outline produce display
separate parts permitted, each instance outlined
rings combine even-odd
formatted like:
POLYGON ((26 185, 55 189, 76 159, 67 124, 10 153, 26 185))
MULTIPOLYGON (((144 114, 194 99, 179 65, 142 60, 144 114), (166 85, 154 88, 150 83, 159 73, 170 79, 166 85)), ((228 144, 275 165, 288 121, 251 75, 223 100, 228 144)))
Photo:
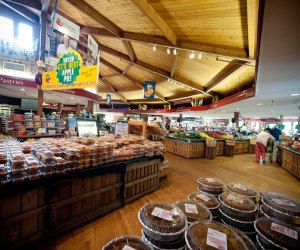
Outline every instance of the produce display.
POLYGON ((147 156, 162 155, 166 152, 164 146, 161 142, 144 140, 144 137, 134 136, 127 136, 120 139, 115 139, 110 135, 105 137, 86 138, 56 139, 44 138, 37 141, 29 142, 7 141, 0 144, 0 180, 2 184, 8 182, 21 182, 27 179, 31 180, 49 176, 56 174, 62 174, 68 171, 99 166, 99 165, 116 161, 122 161, 147 156))
POLYGON ((180 139, 193 140, 204 140, 212 138, 214 139, 221 140, 234 139, 232 135, 226 134, 221 134, 214 132, 209 132, 191 133, 187 133, 177 132, 173 134, 172 133, 172 137, 180 139))
POLYGON ((292 141, 285 141, 281 142, 281 144, 280 145, 285 148, 287 148, 296 152, 300 153, 300 141, 298 140, 294 140, 292 141))

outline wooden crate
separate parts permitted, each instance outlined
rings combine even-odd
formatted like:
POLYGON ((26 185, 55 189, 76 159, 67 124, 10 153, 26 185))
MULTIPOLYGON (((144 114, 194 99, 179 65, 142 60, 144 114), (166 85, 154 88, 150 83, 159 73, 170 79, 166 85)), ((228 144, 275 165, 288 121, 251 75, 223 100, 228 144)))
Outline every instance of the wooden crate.
POLYGON ((283 149, 283 154, 282 158, 283 162, 282 163, 282 167, 291 173, 295 176, 300 179, 300 154, 298 154, 289 150, 285 149, 283 149))
POLYGON ((225 141, 217 141, 216 144, 216 156, 221 156, 225 154, 225 141))
POLYGON ((161 160, 151 160, 153 161, 148 161, 136 163, 131 164, 126 167, 126 171, 124 177, 124 191, 123 195, 125 204, 135 200, 159 188, 159 181, 161 160))
POLYGON ((236 141, 235 145, 235 149, 234 153, 237 154, 244 153, 248 153, 249 151, 249 144, 250 144, 249 140, 245 140, 241 141, 236 141))
POLYGON ((47 208, 45 198, 45 187, 39 187, 24 191, 20 190, 18 194, 5 196, 0 199, 0 245, 1 249, 6 249, 17 245, 22 244, 33 241, 39 235, 43 234, 46 227, 45 220, 45 212, 47 208))
POLYGON ((255 149, 256 145, 250 144, 249 143, 249 148, 248 153, 253 154, 255 154, 255 149))
POLYGON ((166 149, 168 152, 176 154, 182 156, 186 158, 200 158, 205 156, 205 148, 206 146, 204 142, 190 142, 178 141, 166 138, 165 141, 165 145, 166 149))
POLYGON ((50 209, 50 224, 54 229, 55 232, 62 232, 70 228, 109 212, 121 206, 122 203, 121 198, 121 187, 122 185, 120 173, 111 173, 109 174, 99 175, 69 180, 59 183, 53 187, 53 195, 51 199, 49 207, 50 209))

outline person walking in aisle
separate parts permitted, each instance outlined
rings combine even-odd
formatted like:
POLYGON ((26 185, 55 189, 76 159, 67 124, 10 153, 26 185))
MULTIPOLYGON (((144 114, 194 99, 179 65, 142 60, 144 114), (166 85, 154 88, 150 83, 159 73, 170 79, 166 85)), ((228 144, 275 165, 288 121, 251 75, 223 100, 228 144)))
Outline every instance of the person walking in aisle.
POLYGON ((267 129, 261 132, 257 135, 256 150, 256 158, 257 162, 260 162, 260 158, 261 156, 264 164, 265 162, 265 157, 267 144, 269 139, 274 140, 276 139, 270 134, 270 133, 267 129))

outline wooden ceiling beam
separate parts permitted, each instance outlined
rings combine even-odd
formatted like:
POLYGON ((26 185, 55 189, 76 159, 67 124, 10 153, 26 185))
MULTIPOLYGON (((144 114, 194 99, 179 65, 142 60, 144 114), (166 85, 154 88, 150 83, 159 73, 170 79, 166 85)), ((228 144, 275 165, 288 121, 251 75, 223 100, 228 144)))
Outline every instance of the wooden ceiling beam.
POLYGON ((41 2, 36 0, 37 1, 27 0, 20 0, 16 1, 12 0, 8 0, 6 1, 10 2, 23 6, 29 7, 37 10, 41 10, 42 9, 42 5, 41 2))
POLYGON ((16 4, 10 1, 6 1, 2 0, 0 3, 1 4, 5 6, 15 12, 24 17, 28 20, 37 24, 39 24, 40 20, 39 16, 35 14, 29 10, 25 7, 23 6, 25 5, 16 4))
POLYGON ((133 99, 127 100, 131 103, 147 103, 158 102, 162 101, 158 98, 153 99, 133 99))
POLYGON ((115 73, 113 74, 102 76, 102 79, 106 79, 116 77, 114 76, 119 76, 119 74, 115 73))
POLYGON ((173 78, 175 71, 177 62, 178 54, 175 54, 177 55, 173 57, 172 60, 172 64, 171 68, 170 77, 173 78))
POLYGON ((241 62, 237 60, 233 60, 226 66, 216 75, 209 81, 206 87, 206 91, 209 92, 211 92, 213 88, 220 84, 221 82, 234 73, 245 65, 245 62, 241 62))
POLYGON ((81 26, 80 29, 80 33, 83 34, 87 34, 99 36, 110 37, 118 38, 118 37, 108 30, 104 28, 100 28, 85 26, 81 26))
POLYGON ((248 34, 248 48, 249 58, 255 59, 256 55, 257 38, 258 20, 259 4, 259 0, 247 0, 247 14, 248 34))
POLYGON ((196 95, 200 94, 198 92, 193 90, 194 91, 189 91, 184 93, 172 95, 173 96, 166 97, 166 100, 171 101, 173 100, 186 98, 196 95))
POLYGON ((112 92, 116 94, 123 102, 130 106, 130 103, 126 100, 122 94, 120 94, 108 80, 104 79, 100 76, 100 81, 112 90, 112 92))
POLYGON ((103 26, 108 30, 114 34, 119 37, 121 36, 123 31, 116 25, 107 18, 100 13, 90 5, 84 1, 82 0, 65 0, 81 11, 89 16, 103 26))
POLYGON ((174 45, 176 45, 178 40, 176 35, 167 24, 154 9, 147 0, 131 0, 142 12, 145 15, 159 28, 167 39, 174 45))
POLYGON ((135 62, 137 59, 134 51, 130 42, 131 41, 123 40, 121 41, 130 58, 132 62, 135 62))
POLYGON ((130 65, 129 63, 123 71, 122 73, 124 76, 133 65, 131 62, 130 65))

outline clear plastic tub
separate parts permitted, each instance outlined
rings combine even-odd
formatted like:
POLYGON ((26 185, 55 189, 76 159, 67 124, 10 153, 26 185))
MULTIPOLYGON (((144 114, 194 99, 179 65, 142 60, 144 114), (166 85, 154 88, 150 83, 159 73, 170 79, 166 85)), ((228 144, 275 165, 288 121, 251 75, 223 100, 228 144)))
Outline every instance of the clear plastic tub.
POLYGON ((146 243, 136 236, 123 236, 114 239, 107 243, 102 249, 103 250, 119 250, 128 249, 149 250, 153 250, 153 248, 146 244, 146 243))
POLYGON ((218 195, 222 193, 223 192, 224 182, 221 180, 217 178, 213 177, 202 177, 197 180, 197 181, 199 185, 199 189, 202 191, 215 195, 218 195))
POLYGON ((52 156, 46 156, 46 155, 42 153, 41 156, 41 162, 44 163, 53 162, 54 161, 54 157, 53 153, 52 156))

